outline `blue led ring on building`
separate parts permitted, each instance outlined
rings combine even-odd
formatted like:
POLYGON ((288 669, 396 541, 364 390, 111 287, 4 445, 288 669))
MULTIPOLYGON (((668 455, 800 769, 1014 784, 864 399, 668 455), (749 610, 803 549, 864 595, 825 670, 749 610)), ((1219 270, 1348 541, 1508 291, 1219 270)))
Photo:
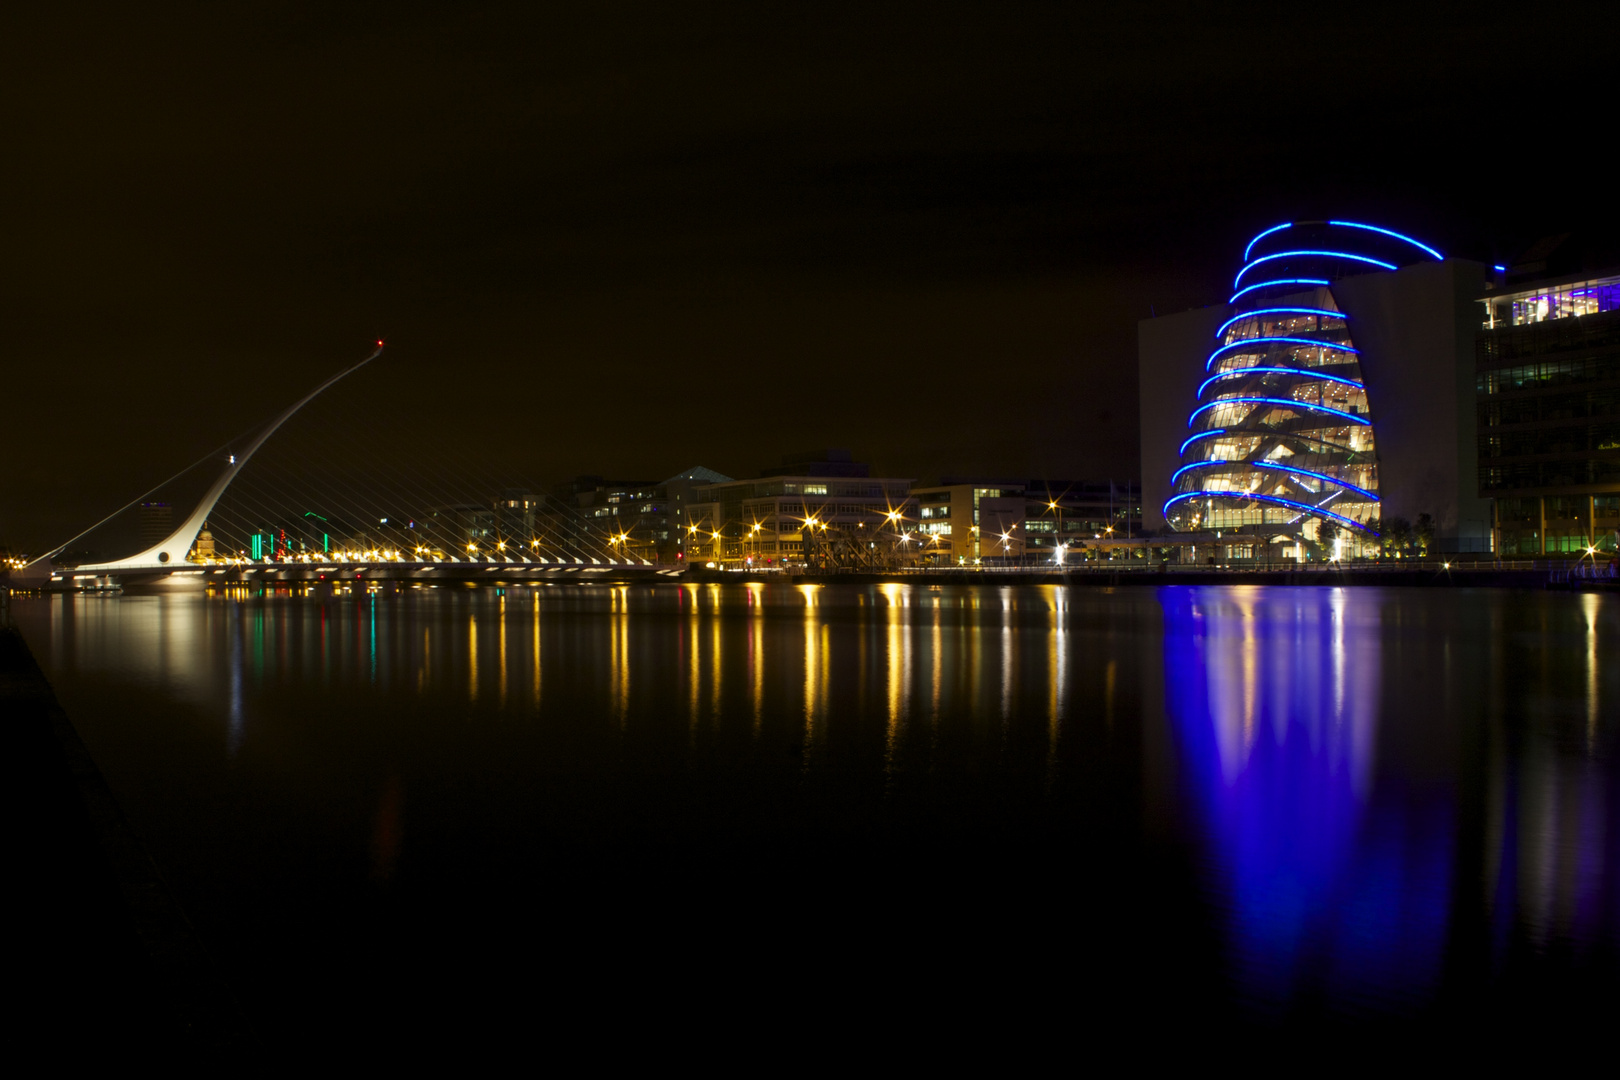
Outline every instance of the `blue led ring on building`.
POLYGON ((1343 220, 1289 222, 1263 230, 1247 243, 1229 303, 1240 308, 1221 324, 1188 423, 1191 434, 1181 445, 1164 512, 1170 525, 1180 531, 1237 530, 1262 538, 1296 540, 1295 558, 1314 547, 1326 555, 1324 525, 1348 526, 1359 535, 1376 537, 1380 514, 1375 417, 1350 325, 1333 294, 1333 282, 1346 275, 1387 272, 1441 254, 1423 242, 1382 226, 1343 220))

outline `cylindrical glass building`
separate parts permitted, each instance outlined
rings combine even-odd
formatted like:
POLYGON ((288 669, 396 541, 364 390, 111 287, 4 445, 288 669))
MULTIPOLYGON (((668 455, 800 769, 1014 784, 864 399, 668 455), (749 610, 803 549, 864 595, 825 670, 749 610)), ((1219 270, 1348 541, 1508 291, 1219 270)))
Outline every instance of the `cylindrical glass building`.
POLYGON ((1380 519, 1375 415, 1350 322, 1333 299, 1333 282, 1349 274, 1387 271, 1440 253, 1413 239, 1380 227, 1345 221, 1293 222, 1264 231, 1250 242, 1233 285, 1234 315, 1219 328, 1197 396, 1163 513, 1176 531, 1238 531, 1261 538, 1292 537, 1331 556, 1376 538, 1380 519))

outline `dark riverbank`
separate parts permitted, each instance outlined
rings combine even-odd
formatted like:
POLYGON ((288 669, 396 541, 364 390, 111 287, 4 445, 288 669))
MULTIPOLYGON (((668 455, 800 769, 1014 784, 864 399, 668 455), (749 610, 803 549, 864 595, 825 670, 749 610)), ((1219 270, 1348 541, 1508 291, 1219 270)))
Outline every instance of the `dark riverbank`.
POLYGON ((14 953, 13 985, 24 989, 13 1013, 14 1031, 39 1048, 69 1049, 74 1059, 138 1061, 156 1055, 169 1062, 229 1060, 238 1068, 260 1059, 235 1000, 219 978, 185 915, 172 898, 16 628, 0 626, 0 711, 5 716, 7 781, 25 818, 13 834, 9 871, 14 928, 24 945, 14 953))

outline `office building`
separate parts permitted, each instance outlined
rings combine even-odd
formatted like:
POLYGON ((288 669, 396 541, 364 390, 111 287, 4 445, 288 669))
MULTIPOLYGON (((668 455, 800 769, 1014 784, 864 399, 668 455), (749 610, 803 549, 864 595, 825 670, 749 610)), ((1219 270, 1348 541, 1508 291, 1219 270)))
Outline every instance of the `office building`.
POLYGON ((1141 535, 1140 488, 1135 484, 945 477, 937 483, 912 488, 917 505, 917 530, 922 539, 919 549, 924 564, 961 566, 991 563, 1051 562, 1057 558, 1060 545, 1066 552, 1100 539, 1141 535))
POLYGON ((906 522, 918 519, 908 479, 870 477, 868 465, 853 461, 848 451, 831 450, 821 453, 792 455, 757 478, 694 485, 685 510, 685 557, 695 563, 722 566, 850 566, 884 565, 913 558, 906 522))
POLYGON ((581 476, 560 488, 557 495, 569 505, 579 507, 579 516, 590 531, 609 551, 640 562, 673 563, 684 560, 686 506, 692 501, 694 489, 703 485, 727 482, 733 478, 699 465, 662 481, 640 480, 610 481, 597 476, 581 476))
POLYGON ((1567 234, 1540 241, 1510 266, 1500 266, 1483 299, 1484 320, 1476 339, 1479 493, 1494 500, 1495 548, 1502 556, 1579 555, 1590 550, 1614 551, 1620 520, 1620 259, 1567 234))

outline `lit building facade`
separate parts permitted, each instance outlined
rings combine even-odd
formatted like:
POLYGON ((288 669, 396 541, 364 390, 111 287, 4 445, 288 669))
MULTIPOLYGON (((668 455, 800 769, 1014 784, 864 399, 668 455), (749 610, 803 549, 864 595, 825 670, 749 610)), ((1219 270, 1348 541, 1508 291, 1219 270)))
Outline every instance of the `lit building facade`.
POLYGON ((1435 521, 1436 546, 1444 550, 1487 550, 1490 511, 1475 492, 1470 305, 1483 287, 1484 266, 1447 258, 1421 241, 1378 226, 1344 221, 1301 221, 1268 228, 1248 242, 1225 304, 1140 325, 1145 502, 1170 530, 1242 536, 1227 545, 1253 558, 1334 558, 1370 554, 1380 547, 1381 522, 1397 517, 1435 521))
POLYGON ((906 537, 905 523, 918 520, 910 479, 870 478, 868 466, 851 460, 847 452, 830 450, 823 455, 796 455, 760 478, 718 482, 695 487, 685 508, 685 557, 698 565, 771 567, 813 565, 831 561, 851 565, 858 559, 887 562, 907 558, 917 542, 906 537))
POLYGON ((1101 540, 1141 535, 1140 488, 1134 483, 945 478, 938 484, 913 488, 923 561, 935 565, 971 565, 987 561, 1047 563, 1058 560, 1060 547, 1069 561, 1079 557, 1070 553, 1101 540))
POLYGON ((922 561, 937 565, 974 565, 988 558, 999 560, 1019 560, 1025 553, 1025 527, 1027 513, 1024 482, 1006 480, 942 478, 939 484, 914 488, 912 493, 917 503, 916 524, 922 561))
POLYGON ((687 509, 697 489, 707 484, 731 481, 728 476, 702 466, 694 466, 664 480, 609 480, 597 475, 580 475, 556 488, 553 495, 562 506, 552 511, 558 531, 566 532, 568 527, 579 527, 609 554, 636 562, 675 565, 686 560, 687 509))
POLYGON ((1074 561, 1076 548, 1093 548, 1101 541, 1137 538, 1142 536, 1141 487, 1133 480, 1120 483, 1111 480, 1102 482, 1030 482, 1025 492, 1026 516, 1023 527, 1026 555, 1029 560, 1040 563, 1055 560, 1061 546, 1064 561, 1074 561))
MULTIPOLYGON (((1603 275, 1579 269, 1563 273, 1545 263, 1548 252, 1533 248, 1518 265, 1498 268, 1502 278, 1483 299, 1485 317, 1476 344, 1480 494, 1494 500, 1496 550, 1504 556, 1580 555, 1589 551, 1614 551, 1620 526, 1620 266, 1603 275)), ((1541 243, 1555 245, 1561 236, 1541 243)))

